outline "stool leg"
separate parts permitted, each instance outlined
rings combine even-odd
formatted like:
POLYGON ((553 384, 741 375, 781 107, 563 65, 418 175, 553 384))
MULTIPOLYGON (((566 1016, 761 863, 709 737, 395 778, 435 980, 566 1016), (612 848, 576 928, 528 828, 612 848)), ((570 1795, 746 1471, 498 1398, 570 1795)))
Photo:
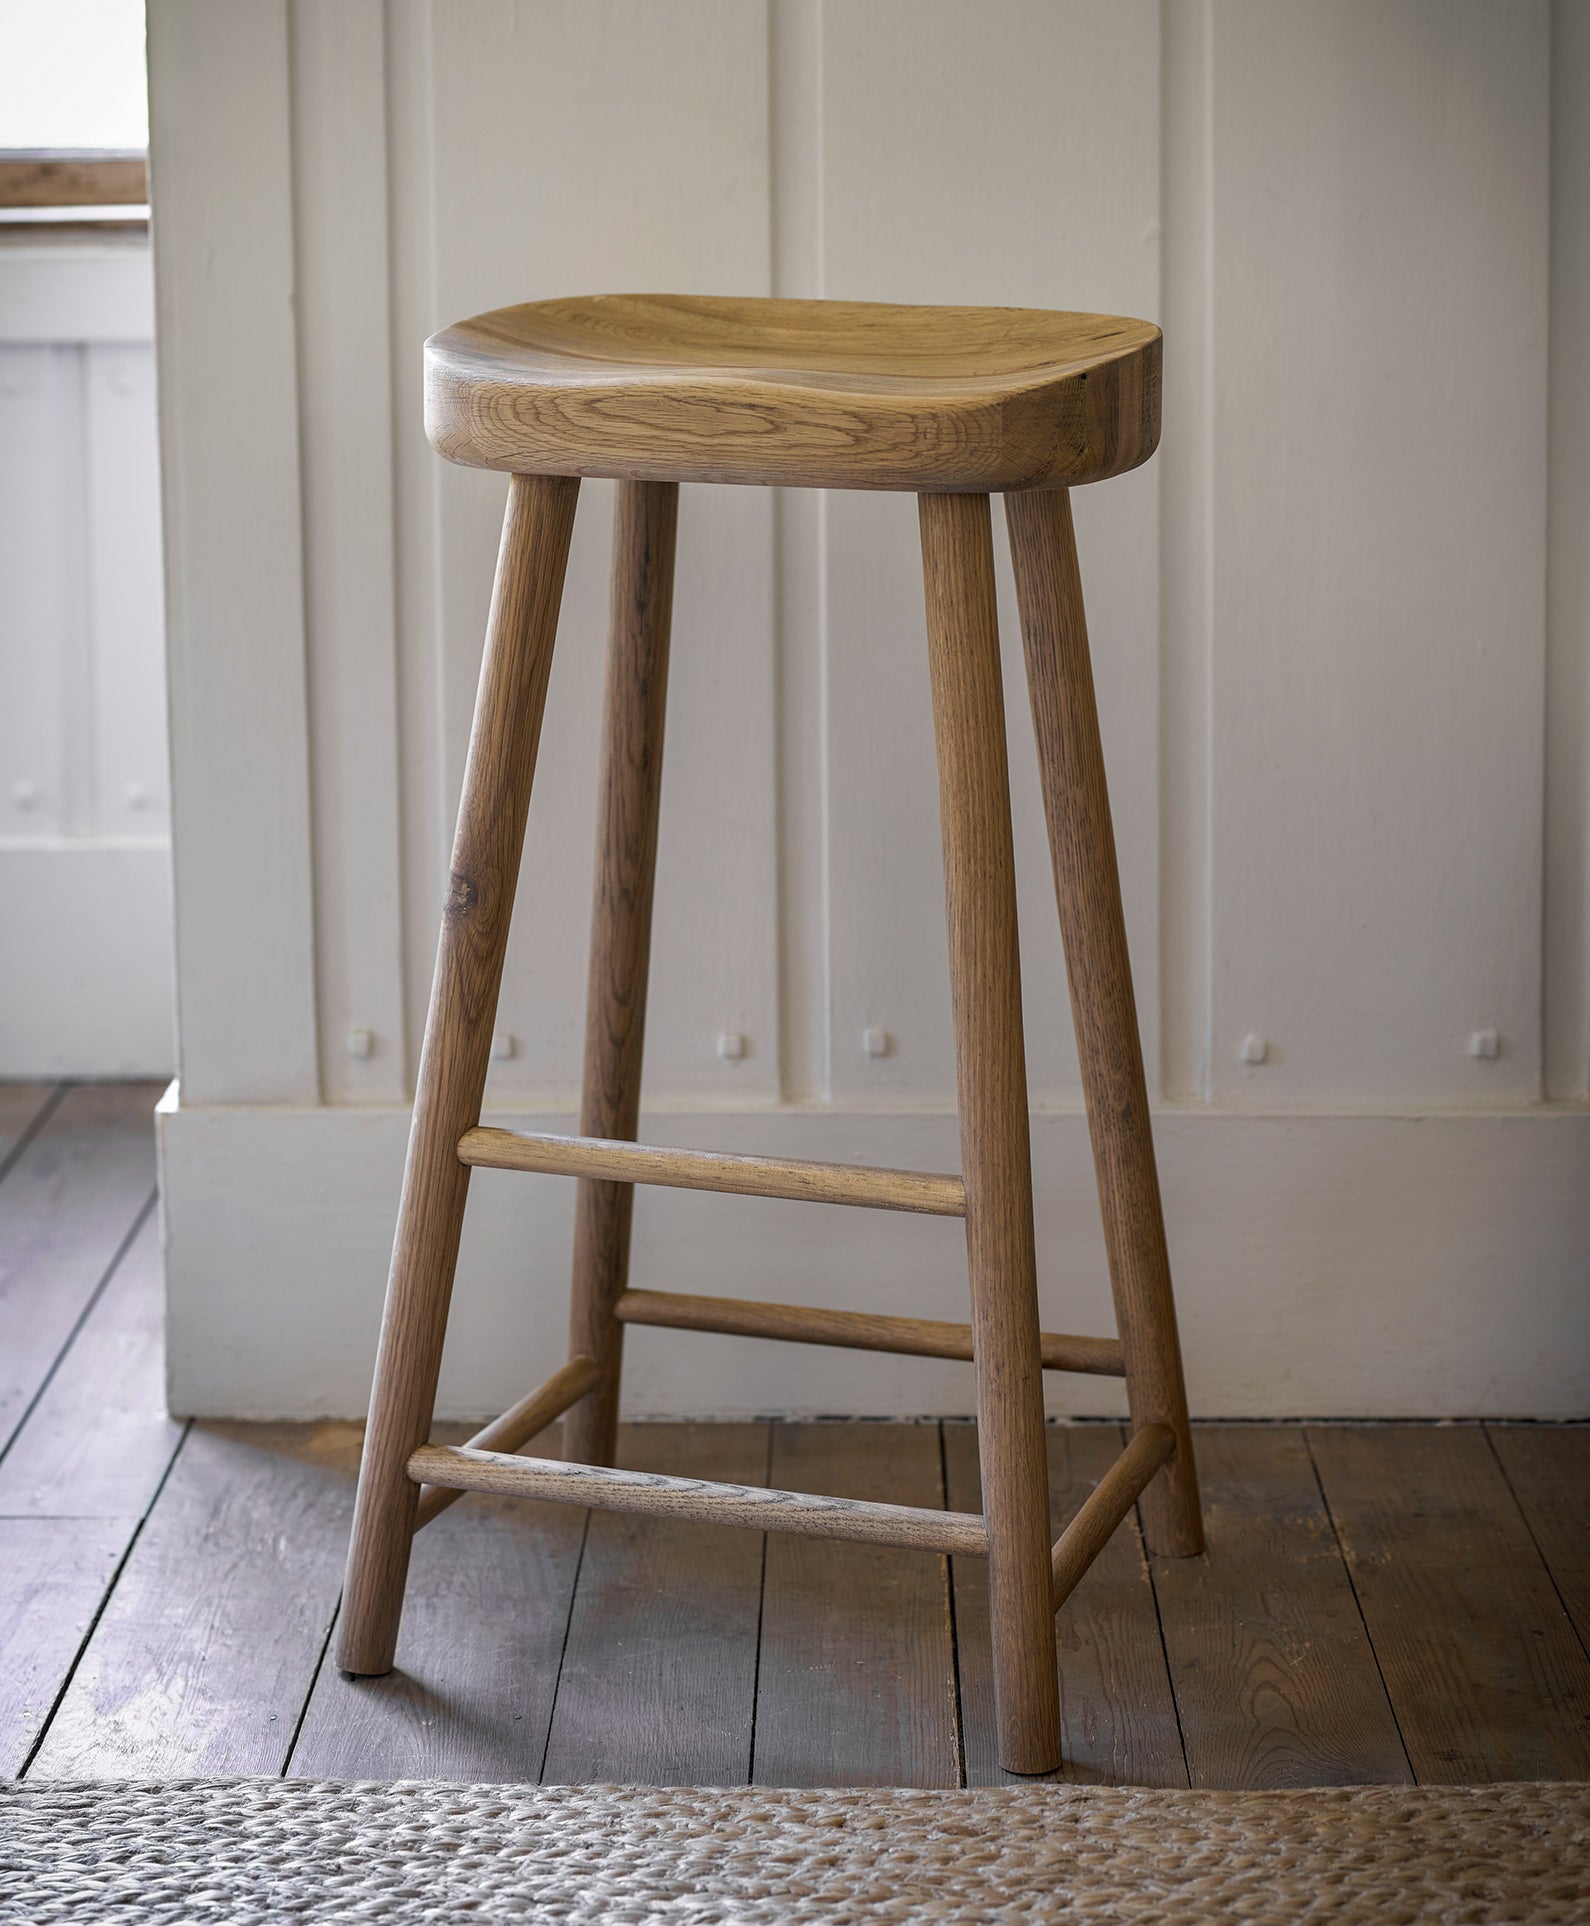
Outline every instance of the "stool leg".
POLYGON ((1009 1771, 1036 1775, 1059 1765, 1060 1741, 1028 1118, 1012 837, 989 505, 986 495, 924 495, 919 500, 940 803, 984 1506, 989 1528, 992 1657, 1000 1762, 1009 1771))
MULTIPOLYGON (((676 482, 619 481, 616 494, 610 618, 582 1091, 581 1134, 600 1138, 634 1140, 638 1119, 662 762, 678 497, 676 482)), ((603 1376, 565 1419, 565 1451, 575 1461, 611 1465, 616 1441, 624 1332, 612 1309, 627 1283, 634 1185, 585 1179, 578 1183, 574 1242, 570 1352, 597 1360, 603 1376)))
POLYGON ((470 1172, 455 1154, 459 1139, 479 1118, 578 488, 574 478, 512 476, 510 486, 426 1028, 358 1491, 343 1603, 338 1661, 345 1672, 378 1676, 393 1665, 418 1493, 405 1468, 411 1452, 428 1440, 470 1172))
POLYGON ((1060 921, 1133 1430, 1154 1422, 1168 1424, 1176 1436, 1176 1452, 1142 1495, 1142 1509, 1149 1548, 1176 1557, 1203 1550, 1202 1524, 1177 1329, 1069 496, 1061 489, 1007 495, 1006 506, 1060 921))

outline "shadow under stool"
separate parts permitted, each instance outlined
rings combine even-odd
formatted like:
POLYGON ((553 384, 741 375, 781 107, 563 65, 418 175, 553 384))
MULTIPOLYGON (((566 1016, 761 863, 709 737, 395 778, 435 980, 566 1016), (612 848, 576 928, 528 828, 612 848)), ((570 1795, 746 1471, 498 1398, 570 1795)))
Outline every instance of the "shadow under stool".
POLYGON ((542 302, 493 312, 444 330, 426 345, 426 420, 433 446, 450 461, 510 472, 509 492, 427 1022, 350 1552, 338 1661, 352 1675, 392 1669, 413 1532, 466 1491, 506 1491, 559 1502, 988 1557, 999 1760, 1010 1772, 1045 1773, 1060 1763, 1054 1613, 1139 1498, 1150 1548, 1174 1556, 1202 1550, 1201 1519, 1068 490, 1132 469, 1153 454, 1159 434, 1160 332, 1148 323, 1089 314, 753 299, 616 296, 542 302), (679 483, 909 490, 918 496, 943 850, 962 1170, 953 1176, 636 1144, 679 483), (962 1514, 613 1470, 625 1324, 745 1334, 974 1361, 984 1513, 962 1514), (483 1128, 479 1119, 580 477, 618 481, 580 1136, 483 1128), (1115 1307, 1116 1338, 1049 1334, 1039 1328, 1013 852, 989 495, 1004 492, 1052 861, 1115 1307), (970 1324, 627 1289, 633 1186, 638 1182, 965 1217, 970 1324), (470 1171, 480 1165, 578 1178, 569 1362, 462 1448, 429 1442, 470 1171), (1053 1546, 1049 1541, 1042 1370, 1124 1375, 1132 1424, 1129 1444, 1053 1546), (518 1456, 519 1448, 565 1412, 567 1462, 518 1456))

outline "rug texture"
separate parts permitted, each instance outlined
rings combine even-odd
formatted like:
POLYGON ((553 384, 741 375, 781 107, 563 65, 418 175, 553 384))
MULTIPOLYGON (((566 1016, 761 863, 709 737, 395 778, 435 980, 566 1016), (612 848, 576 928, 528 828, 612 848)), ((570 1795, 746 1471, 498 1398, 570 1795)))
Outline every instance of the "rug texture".
POLYGON ((1475 1788, 1355 1788, 1237 1794, 1039 1786, 964 1792, 492 1787, 419 1783, 361 1785, 255 1779, 0 1786, 0 1921, 248 1926, 262 1921, 370 1922, 509 1921, 660 1923, 1069 1921, 1082 1926, 1277 1922, 1363 1926, 1563 1926, 1590 1918, 1590 1786, 1529 1784, 1475 1788))

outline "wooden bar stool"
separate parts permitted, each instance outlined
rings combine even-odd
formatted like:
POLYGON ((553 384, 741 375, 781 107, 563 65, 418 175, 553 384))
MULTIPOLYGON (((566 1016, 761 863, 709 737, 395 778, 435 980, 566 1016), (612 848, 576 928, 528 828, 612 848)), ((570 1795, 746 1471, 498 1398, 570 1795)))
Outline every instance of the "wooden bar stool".
POLYGON ((1159 434, 1160 334, 1151 324, 1086 314, 771 300, 637 296, 558 300, 497 311, 444 330, 426 346, 428 434, 442 456, 512 476, 417 1089, 350 1553, 338 1660, 351 1675, 392 1669, 413 1532, 465 1491, 505 1491, 574 1504, 988 1556, 999 1758, 1008 1771, 1040 1774, 1060 1762, 1054 1613, 1139 1496, 1151 1547, 1178 1556, 1202 1549, 1201 1519, 1067 488, 1127 471, 1152 455, 1159 434), (909 490, 919 498, 948 923, 962 1164, 958 1177, 636 1144, 679 482, 909 490), (958 1514, 612 1470, 626 1323, 744 1334, 974 1361, 984 1514, 958 1514), (481 1104, 580 476, 618 479, 580 1136, 562 1137, 482 1127, 481 1104), (988 495, 1004 491, 1052 857, 1119 1337, 1047 1335, 1039 1330, 1013 852, 988 495), (626 1283, 636 1182, 964 1216, 970 1283, 969 1325, 637 1290, 626 1283), (429 1438, 470 1170, 475 1166, 577 1177, 570 1360, 461 1449, 429 1438), (1131 1443, 1051 1548, 1041 1378, 1043 1369, 1125 1376, 1131 1443), (515 1454, 565 1412, 568 1463, 515 1454))

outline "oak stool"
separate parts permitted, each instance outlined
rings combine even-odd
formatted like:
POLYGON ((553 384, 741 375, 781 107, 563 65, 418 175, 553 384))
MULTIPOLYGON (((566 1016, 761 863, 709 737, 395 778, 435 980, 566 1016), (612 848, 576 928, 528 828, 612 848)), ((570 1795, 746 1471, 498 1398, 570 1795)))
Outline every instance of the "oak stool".
POLYGON ((1161 340, 1152 324, 1089 314, 761 299, 619 296, 534 302, 445 328, 426 347, 426 425, 446 459, 511 475, 417 1090, 350 1551, 338 1661, 354 1676, 392 1669, 413 1533, 466 1491, 503 1491, 574 1504, 988 1557, 998 1754, 1006 1770, 1034 1775, 1060 1763, 1055 1612, 1139 1497, 1150 1547, 1177 1556, 1201 1550, 1202 1527, 1068 490, 1137 467, 1159 439, 1161 340), (911 490, 918 496, 945 879, 962 1173, 933 1174, 636 1144, 679 483, 911 490), (973 1361, 981 1445, 983 1515, 961 1514, 613 1470, 624 1326, 646 1324, 973 1361), (481 1105, 580 477, 618 481, 580 1136, 514 1132, 481 1125, 481 1105), (1118 1330, 1114 1339, 1039 1331, 1016 901, 989 497, 1004 492, 1044 801, 1118 1330), (965 1217, 970 1324, 639 1290, 626 1282, 636 1182, 965 1217), (577 1177, 570 1356, 561 1370, 459 1449, 429 1439, 469 1175, 475 1166, 577 1177), (1129 1445, 1051 1548, 1041 1371, 1124 1376, 1132 1426, 1129 1445), (565 1412, 567 1462, 516 1455, 565 1412))

